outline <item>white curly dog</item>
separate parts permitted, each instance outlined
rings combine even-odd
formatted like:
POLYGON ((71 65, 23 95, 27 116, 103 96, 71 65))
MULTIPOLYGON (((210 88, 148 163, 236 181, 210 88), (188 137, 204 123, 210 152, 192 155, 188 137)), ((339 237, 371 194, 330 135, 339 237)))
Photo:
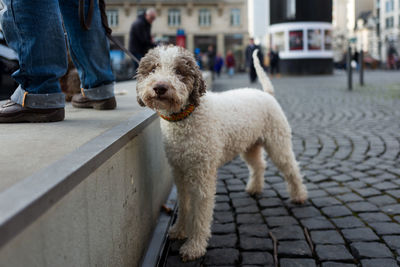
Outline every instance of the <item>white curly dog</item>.
POLYGON ((184 261, 198 258, 204 255, 211 234, 210 227, 213 217, 214 200, 218 167, 231 160, 240 154, 249 167, 250 173, 246 188, 249 194, 262 193, 266 164, 263 153, 264 148, 272 161, 284 175, 292 201, 298 203, 303 203, 308 197, 292 148, 290 126, 280 106, 274 97, 272 85, 261 67, 255 51, 253 56, 257 73, 264 91, 246 88, 219 93, 206 92, 204 80, 192 54, 183 48, 170 46, 152 49, 140 62, 137 78, 137 96, 139 104, 146 106, 158 112, 161 118, 161 126, 167 157, 173 169, 175 182, 178 190, 179 205, 177 223, 169 230, 169 237, 173 239, 187 239, 180 249, 180 255, 184 261))

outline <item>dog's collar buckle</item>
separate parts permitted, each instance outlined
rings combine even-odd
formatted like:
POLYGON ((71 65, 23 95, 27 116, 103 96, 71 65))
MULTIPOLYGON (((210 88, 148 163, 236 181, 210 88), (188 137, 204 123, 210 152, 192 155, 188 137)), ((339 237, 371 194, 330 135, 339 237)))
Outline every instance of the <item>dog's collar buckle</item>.
POLYGON ((158 112, 158 115, 165 120, 172 122, 175 122, 183 120, 189 116, 190 116, 193 111, 195 110, 195 106, 193 104, 189 104, 187 107, 180 112, 178 113, 174 113, 170 115, 164 115, 158 112))

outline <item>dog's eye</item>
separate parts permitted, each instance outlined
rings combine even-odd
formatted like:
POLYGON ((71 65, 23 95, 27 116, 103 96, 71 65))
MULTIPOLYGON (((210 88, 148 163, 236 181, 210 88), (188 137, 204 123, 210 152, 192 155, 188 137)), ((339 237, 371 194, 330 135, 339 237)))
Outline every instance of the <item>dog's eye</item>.
POLYGON ((183 71, 179 69, 175 69, 175 73, 180 76, 183 76, 183 71))

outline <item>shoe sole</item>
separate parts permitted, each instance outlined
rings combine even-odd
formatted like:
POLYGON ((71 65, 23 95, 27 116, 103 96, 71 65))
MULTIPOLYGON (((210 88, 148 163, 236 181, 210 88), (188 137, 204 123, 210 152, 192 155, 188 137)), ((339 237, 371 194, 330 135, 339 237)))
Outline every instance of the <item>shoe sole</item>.
POLYGON ((98 110, 111 110, 116 108, 116 101, 114 97, 113 98, 102 101, 92 102, 78 103, 80 102, 72 102, 72 106, 78 108, 92 108, 98 110))
POLYGON ((0 117, 0 123, 6 123, 27 122, 54 122, 63 121, 65 117, 65 111, 64 109, 60 109, 52 112, 43 114, 44 113, 22 113, 15 116, 9 117, 0 117))

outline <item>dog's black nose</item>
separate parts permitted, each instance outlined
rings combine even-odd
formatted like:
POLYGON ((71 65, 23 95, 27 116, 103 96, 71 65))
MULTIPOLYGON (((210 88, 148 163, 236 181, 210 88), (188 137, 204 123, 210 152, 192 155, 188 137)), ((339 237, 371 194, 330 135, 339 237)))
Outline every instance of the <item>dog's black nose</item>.
POLYGON ((153 88, 156 93, 156 94, 160 96, 165 94, 168 89, 165 85, 161 84, 159 84, 157 85, 153 88))

